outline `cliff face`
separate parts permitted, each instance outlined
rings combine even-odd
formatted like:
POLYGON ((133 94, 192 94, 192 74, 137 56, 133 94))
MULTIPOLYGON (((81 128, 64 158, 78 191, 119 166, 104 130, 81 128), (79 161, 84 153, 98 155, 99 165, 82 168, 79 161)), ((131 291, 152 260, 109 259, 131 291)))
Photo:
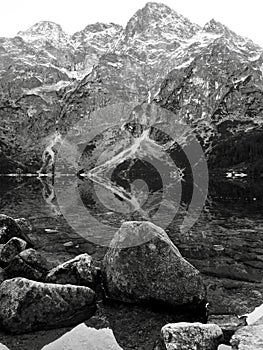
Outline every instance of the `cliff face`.
POLYGON ((263 62, 262 48, 245 38, 239 36, 220 23, 212 20, 201 28, 161 3, 149 3, 132 17, 124 29, 117 25, 97 23, 87 27, 71 36, 66 34, 59 25, 51 22, 40 22, 11 39, 0 38, 0 132, 2 152, 12 159, 20 161, 35 168, 40 166, 42 152, 57 131, 63 134, 77 121, 91 112, 101 107, 123 101, 136 102, 152 101, 169 110, 192 125, 210 155, 211 166, 221 166, 230 167, 246 161, 245 157, 252 162, 256 161, 260 150, 254 146, 260 136, 262 120, 263 62), (231 145, 231 155, 225 161, 226 144, 231 145), (249 138, 252 151, 243 149, 249 138), (239 156, 242 152, 247 156, 239 156))

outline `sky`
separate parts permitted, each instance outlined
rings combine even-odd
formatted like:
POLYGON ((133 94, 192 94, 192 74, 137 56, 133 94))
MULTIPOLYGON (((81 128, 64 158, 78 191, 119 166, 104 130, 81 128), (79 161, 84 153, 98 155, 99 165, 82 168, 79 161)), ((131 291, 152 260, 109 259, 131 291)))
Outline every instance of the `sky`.
MULTIPOLYGON (((71 34, 84 28, 86 25, 97 22, 103 22, 107 23, 112 22, 125 26, 128 21, 133 14, 148 2, 144 0, 36 0, 2 0, 0 11, 0 36, 5 37, 12 37, 16 35, 18 31, 27 29, 37 22, 44 20, 52 21, 60 24, 66 33, 71 34)), ((263 47, 263 0, 169 0, 157 1, 155 2, 162 2, 189 19, 193 22, 202 26, 212 18, 226 25, 238 34, 251 38, 256 43, 263 47)))

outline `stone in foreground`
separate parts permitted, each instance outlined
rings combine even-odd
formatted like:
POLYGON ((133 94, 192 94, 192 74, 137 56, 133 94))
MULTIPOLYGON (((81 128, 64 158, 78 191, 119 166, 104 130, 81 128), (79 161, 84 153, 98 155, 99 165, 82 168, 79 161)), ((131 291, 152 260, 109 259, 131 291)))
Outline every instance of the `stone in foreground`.
POLYGON ((15 237, 13 237, 5 244, 1 247, 0 254, 0 263, 7 264, 17 255, 21 252, 26 249, 27 243, 23 240, 19 238, 15 237))
POLYGON ((258 321, 250 325, 241 328, 237 330, 233 337, 232 337, 230 342, 232 346, 232 349, 237 350, 262 350, 263 348, 263 317, 261 317, 258 321))
POLYGON ((161 333, 161 337, 165 345, 165 349, 168 350, 217 350, 218 346, 223 338, 223 333, 219 326, 213 324, 191 323, 182 322, 180 323, 168 324, 162 328, 161 333))
POLYGON ((52 343, 44 347, 42 350, 70 350, 74 349, 79 350, 123 350, 118 344, 115 338, 112 330, 108 328, 98 329, 88 327, 83 323, 82 323, 52 343))
POLYGON ((103 282, 106 294, 109 298, 131 303, 143 303, 166 304, 175 307, 185 305, 198 305, 206 299, 206 290, 199 271, 184 259, 176 247, 169 238, 163 229, 149 222, 125 222, 118 231, 112 241, 109 249, 104 258, 102 272, 103 282), (130 248, 122 248, 127 242, 130 248), (140 244, 134 245, 138 242, 145 242, 140 244))
POLYGON ((75 325, 80 323, 89 318, 93 315, 96 309, 95 298, 95 293, 91 289, 87 287, 67 285, 59 285, 37 282, 21 278, 14 278, 3 282, 0 287, 0 323, 4 330, 11 333, 18 334, 30 332, 38 330, 44 330, 75 325))
POLYGON ((49 263, 40 253, 33 249, 26 249, 14 258, 5 269, 6 274, 9 278, 22 277, 38 281, 43 281, 51 267, 49 263))
POLYGON ((46 282, 52 283, 80 285, 89 287, 93 289, 95 288, 98 277, 98 270, 94 265, 91 257, 87 254, 81 254, 75 258, 68 261, 56 267, 49 272, 46 278, 46 282))
POLYGON ((8 242, 11 238, 16 237, 20 238, 27 242, 30 247, 34 247, 32 242, 28 236, 29 230, 29 225, 25 219, 14 219, 6 215, 2 214, 0 214, 0 244, 4 244, 8 242))

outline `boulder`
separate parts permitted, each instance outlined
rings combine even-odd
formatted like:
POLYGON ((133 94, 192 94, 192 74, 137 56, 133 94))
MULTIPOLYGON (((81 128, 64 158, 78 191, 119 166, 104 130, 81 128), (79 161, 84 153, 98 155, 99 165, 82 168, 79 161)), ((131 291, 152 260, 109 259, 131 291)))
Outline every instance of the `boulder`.
POLYGON ((2 214, 0 214, 0 244, 4 244, 8 242, 11 238, 16 237, 20 238, 27 242, 30 247, 33 247, 33 243, 27 235, 29 233, 28 228, 26 230, 25 227, 29 224, 25 225, 25 219, 18 219, 16 220, 6 215, 2 214), (24 224, 21 224, 23 220, 24 224))
POLYGON ((191 323, 182 322, 178 323, 168 324, 162 328, 161 333, 161 337, 165 345, 165 350, 217 350, 218 346, 223 338, 223 333, 219 326, 213 324, 191 323))
POLYGON ((0 323, 4 330, 14 334, 18 334, 30 332, 38 330, 45 330, 54 328, 65 327, 76 325, 91 317, 94 313, 96 309, 95 294, 90 288, 81 286, 63 285, 50 284, 32 281, 24 278, 15 278, 4 281, 0 286, 0 323))
POLYGON ((38 281, 44 281, 45 278, 48 272, 51 268, 51 266, 47 260, 38 252, 31 248, 25 250, 19 254, 14 257, 14 258, 5 269, 6 275, 7 273, 8 278, 22 277, 38 281))
POLYGON ((31 234, 33 229, 31 224, 27 219, 23 218, 17 218, 19 219, 14 219, 15 221, 20 227, 24 234, 31 234))
POLYGON ((13 258, 21 252, 26 249, 27 243, 23 240, 19 238, 15 237, 13 237, 5 244, 1 246, 0 251, 0 263, 4 264, 8 264, 13 258))
POLYGON ((73 259, 70 260, 56 267, 49 272, 46 278, 46 282, 52 283, 65 284, 69 284, 87 286, 93 289, 95 288, 98 277, 98 269, 94 265, 91 257, 87 254, 82 254, 73 259))
POLYGON ((238 350, 262 350, 263 348, 263 317, 261 317, 258 321, 252 324, 238 329, 233 336, 230 341, 230 343, 233 349, 238 350))
POLYGON ((138 222, 125 222, 117 232, 113 239, 109 248, 103 260, 102 277, 106 295, 110 298, 130 303, 152 303, 160 305, 165 304, 176 307, 190 305, 194 306, 204 304, 206 296, 206 290, 199 271, 183 258, 179 251, 166 234, 164 230, 149 222, 138 222), (128 241, 130 248, 122 248, 128 241), (139 241, 139 245, 134 245, 139 241))
POLYGON ((114 336, 113 331, 109 328, 96 329, 91 327, 87 327, 84 323, 82 323, 64 335, 60 338, 44 347, 42 350, 69 350, 73 349, 80 350, 123 350, 118 344, 114 336))

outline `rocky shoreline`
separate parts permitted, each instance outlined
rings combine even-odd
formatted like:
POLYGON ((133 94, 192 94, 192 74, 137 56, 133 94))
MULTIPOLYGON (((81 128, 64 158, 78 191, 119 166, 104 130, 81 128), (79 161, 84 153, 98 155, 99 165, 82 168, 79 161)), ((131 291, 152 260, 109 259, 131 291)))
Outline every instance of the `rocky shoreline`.
MULTIPOLYGON (((162 229, 148 222, 125 222, 117 232, 101 263, 96 261, 86 252, 60 264, 56 264, 45 257, 35 247, 32 225, 25 219, 14 219, 2 214, 0 218, 0 264, 1 268, 0 307, 1 341, 10 346, 10 337, 17 340, 34 336, 39 333, 52 334, 78 329, 78 325, 84 322, 89 332, 95 328, 103 330, 112 326, 110 314, 115 307, 120 310, 120 316, 130 316, 134 312, 147 322, 147 314, 155 313, 160 319, 159 337, 156 333, 154 339, 143 339, 148 347, 141 347, 138 343, 138 349, 160 350, 187 349, 213 350, 218 348, 219 344, 232 345, 232 349, 260 349, 263 318, 251 325, 246 325, 246 318, 235 315, 216 315, 209 311, 210 293, 206 280, 199 271, 183 258, 179 251, 162 229), (134 240, 129 248, 123 248, 124 240, 134 240), (139 245, 134 244, 135 240, 144 238, 144 243, 139 245)), ((117 342, 125 349, 135 349, 131 345, 125 344, 117 337, 117 342)), ((114 335, 118 334, 113 326, 114 335)), ((116 342, 114 349, 119 347, 116 342)))

